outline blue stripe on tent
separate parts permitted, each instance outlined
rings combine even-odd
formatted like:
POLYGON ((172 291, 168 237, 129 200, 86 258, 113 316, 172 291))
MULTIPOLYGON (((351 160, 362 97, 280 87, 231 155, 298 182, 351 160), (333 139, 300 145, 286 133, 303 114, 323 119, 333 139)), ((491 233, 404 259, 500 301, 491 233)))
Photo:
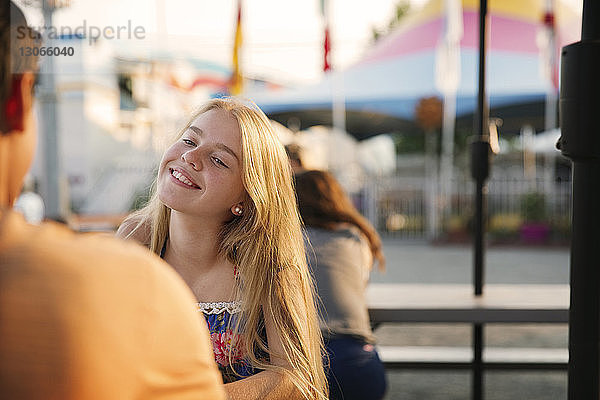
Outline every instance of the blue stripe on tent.
MULTIPOLYGON (((398 98, 394 99, 376 99, 360 101, 346 101, 346 111, 358 111, 388 115, 403 119, 410 120, 414 119, 414 110, 419 99, 411 98, 398 98)), ((262 110, 267 114, 274 114, 286 112, 296 112, 300 113, 304 111, 315 110, 331 109, 331 102, 315 102, 289 105, 291 104, 266 104, 261 106, 262 110)), ((537 94, 513 95, 501 95, 491 96, 489 102, 491 108, 513 105, 524 104, 543 101, 546 96, 542 92, 537 94)), ((459 97, 457 100, 457 116, 464 116, 473 113, 476 108, 477 97, 459 97)))

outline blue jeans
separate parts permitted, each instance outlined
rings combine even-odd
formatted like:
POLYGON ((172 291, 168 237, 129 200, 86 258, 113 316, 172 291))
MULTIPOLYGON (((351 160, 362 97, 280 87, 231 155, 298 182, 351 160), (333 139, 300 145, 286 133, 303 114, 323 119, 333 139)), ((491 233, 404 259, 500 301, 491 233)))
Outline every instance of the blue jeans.
POLYGON ((330 400, 379 400, 384 397, 387 387, 385 372, 383 365, 373 346, 353 337, 339 335, 325 341, 325 345, 329 358, 329 365, 326 370, 330 393, 330 400))

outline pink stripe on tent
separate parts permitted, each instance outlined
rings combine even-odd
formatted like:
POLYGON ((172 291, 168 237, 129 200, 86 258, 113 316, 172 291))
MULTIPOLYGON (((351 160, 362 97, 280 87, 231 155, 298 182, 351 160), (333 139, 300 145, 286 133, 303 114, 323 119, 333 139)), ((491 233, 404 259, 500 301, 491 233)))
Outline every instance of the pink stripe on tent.
MULTIPOLYGON (((538 53, 539 51, 536 41, 537 32, 541 28, 541 24, 535 24, 516 19, 493 15, 492 14, 488 28, 490 31, 490 41, 487 49, 505 51, 531 53, 538 53)), ((464 12, 463 16, 464 30, 464 35, 461 44, 462 47, 471 48, 479 48, 479 17, 478 12, 464 12)))
POLYGON ((435 47, 440 37, 442 23, 442 19, 439 18, 409 29, 403 32, 393 33, 388 37, 383 39, 373 47, 361 61, 360 64, 365 63, 392 58, 397 56, 409 54, 431 49, 435 47))
MULTIPOLYGON (((375 45, 371 51, 361 60, 359 64, 367 63, 419 52, 434 50, 441 39, 441 33, 445 22, 441 17, 418 26, 391 35, 375 45)), ((490 21, 491 40, 488 46, 490 50, 530 53, 539 53, 536 41, 536 36, 542 24, 532 23, 501 16, 492 15, 490 21)), ((477 11, 463 11, 464 34, 460 44, 462 48, 479 48, 479 16, 477 11)))

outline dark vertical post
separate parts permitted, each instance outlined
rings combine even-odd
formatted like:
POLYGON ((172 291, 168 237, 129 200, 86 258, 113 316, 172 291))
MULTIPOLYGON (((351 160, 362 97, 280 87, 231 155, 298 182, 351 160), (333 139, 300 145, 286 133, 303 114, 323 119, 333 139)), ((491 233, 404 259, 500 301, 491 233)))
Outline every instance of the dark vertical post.
POLYGON ((476 128, 480 136, 488 136, 488 115, 486 95, 486 56, 487 22, 487 0, 480 0, 479 27, 479 54, 478 77, 478 109, 476 121, 476 128))
MULTIPOLYGON (((487 0, 480 0, 479 27, 479 61, 478 106, 475 127, 477 134, 471 144, 471 173, 476 185, 475 196, 475 212, 473 224, 474 250, 474 263, 473 274, 474 292, 477 297, 483 293, 484 271, 484 223, 486 196, 485 183, 489 174, 489 153, 488 116, 485 85, 486 75, 487 0)), ((484 343, 483 324, 477 322, 473 327, 473 358, 472 399, 477 400, 483 399, 483 363, 482 356, 484 343)))
POLYGON ((582 31, 582 41, 595 40, 600 40, 600 5, 597 1, 589 0, 584 0, 583 12, 582 31))
POLYGON ((479 38, 480 42, 479 51, 479 61, 478 106, 475 128, 477 134, 471 145, 471 172, 476 184, 475 203, 476 207, 474 221, 474 270, 473 281, 476 295, 481 295, 483 290, 484 254, 484 222, 485 200, 485 185, 489 172, 489 157, 488 116, 485 85, 486 75, 486 40, 487 10, 487 0, 480 0, 479 38))
POLYGON ((489 172, 489 142, 487 137, 479 136, 471 143, 471 163, 472 175, 475 181, 475 212, 473 224, 474 254, 473 279, 474 291, 475 295, 479 296, 483 293, 484 271, 484 238, 485 230, 484 221, 486 209, 486 182, 489 172))
POLYGON ((479 323, 473 324, 473 365, 472 388, 472 400, 482 400, 483 398, 484 379, 483 372, 483 357, 484 335, 483 324, 479 323))
POLYGON ((583 0, 582 40, 563 48, 561 56, 560 122, 561 134, 557 147, 572 160, 573 169, 572 194, 573 198, 571 260, 571 299, 569 319, 569 377, 568 400, 596 399, 600 397, 599 375, 600 371, 600 272, 598 251, 600 247, 600 134, 597 115, 600 108, 600 2, 596 0, 583 0))
MULTIPOLYGON (((476 140, 471 143, 471 160, 472 174, 475 180, 476 188, 475 198, 476 208, 474 228, 475 259, 474 272, 474 289, 476 297, 482 295, 483 290, 483 253, 484 243, 483 239, 484 231, 484 225, 483 221, 485 212, 485 180, 488 176, 489 160, 489 143, 486 137, 480 135, 476 140)), ((475 323, 473 326, 473 366, 472 389, 472 399, 479 400, 483 399, 483 362, 482 357, 484 336, 483 335, 483 323, 475 323)))

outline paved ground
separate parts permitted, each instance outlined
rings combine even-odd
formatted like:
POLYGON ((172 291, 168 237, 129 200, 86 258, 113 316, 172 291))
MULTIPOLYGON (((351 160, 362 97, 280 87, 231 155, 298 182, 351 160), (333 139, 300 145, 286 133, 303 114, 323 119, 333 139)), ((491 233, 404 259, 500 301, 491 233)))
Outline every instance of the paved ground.
MULTIPOLYGON (((425 283, 472 283, 473 257, 473 249, 469 246, 431 246, 424 243, 409 243, 391 239, 384 239, 384 251, 387 261, 387 270, 383 275, 376 270, 371 277, 372 282, 425 283)), ((528 248, 494 247, 486 250, 484 259, 485 269, 484 275, 486 283, 569 283, 569 248, 528 248)))
MULTIPOLYGON (((408 243, 384 238, 384 250, 388 264, 385 275, 375 271, 370 279, 374 282, 434 283, 469 283, 472 279, 472 249, 468 246, 431 246, 424 243, 408 243)), ((485 281, 491 283, 569 283, 569 248, 513 248, 497 247, 486 250, 485 259, 485 281)), ((386 399, 419 400, 457 400, 470 399, 470 374, 466 371, 414 371, 400 370, 388 372, 389 390, 386 399)), ((486 400, 565 400, 567 396, 567 372, 527 372, 519 371, 501 372, 486 373, 484 386, 486 400)), ((469 346, 471 338, 471 326, 458 324, 439 325, 429 324, 395 324, 381 327, 375 332, 380 344, 388 345, 469 346)), ((506 325, 498 324, 485 327, 485 345, 513 347, 567 347, 568 326, 564 325, 506 325)))

